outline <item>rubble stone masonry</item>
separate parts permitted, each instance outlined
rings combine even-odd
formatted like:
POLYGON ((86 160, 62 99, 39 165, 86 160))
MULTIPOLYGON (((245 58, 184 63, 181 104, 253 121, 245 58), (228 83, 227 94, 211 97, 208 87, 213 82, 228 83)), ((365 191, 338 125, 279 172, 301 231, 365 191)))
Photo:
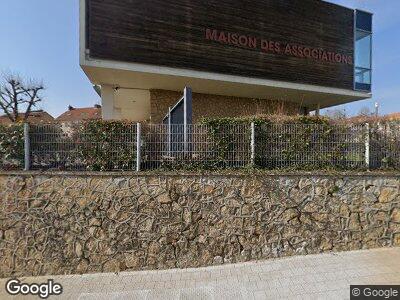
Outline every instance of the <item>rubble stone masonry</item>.
POLYGON ((0 178, 0 277, 99 272, 115 272, 127 270, 183 268, 305 254, 393 246, 400 246, 400 177, 393 175, 354 175, 350 176, 310 175, 153 175, 82 173, 1 173, 0 178))
MULTIPOLYGON (((302 113, 301 105, 293 102, 288 102, 277 100, 258 99, 224 96, 207 94, 193 93, 192 101, 193 117, 193 123, 197 123, 204 117, 212 118, 231 117, 244 117, 267 114, 272 114, 295 115, 302 113)), ((151 122, 155 124, 161 124, 163 119, 168 112, 169 107, 173 107, 182 96, 181 92, 170 91, 166 90, 150 90, 151 112, 151 122)))

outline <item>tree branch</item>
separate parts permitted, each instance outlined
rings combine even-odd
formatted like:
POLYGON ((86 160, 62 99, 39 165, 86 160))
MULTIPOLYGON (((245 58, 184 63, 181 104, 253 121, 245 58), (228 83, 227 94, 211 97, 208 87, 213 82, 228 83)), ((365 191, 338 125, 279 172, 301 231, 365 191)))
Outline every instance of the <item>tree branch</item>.
POLYGON ((3 83, 0 84, 0 110, 2 110, 12 122, 17 122, 19 119, 19 115, 23 113, 23 120, 26 121, 31 113, 32 108, 36 106, 36 104, 42 101, 42 99, 39 94, 45 87, 41 84, 35 84, 32 80, 27 82, 21 80, 19 76, 15 75, 11 75, 7 76, 3 76, 3 83), (21 111, 21 106, 26 107, 24 112, 21 111))

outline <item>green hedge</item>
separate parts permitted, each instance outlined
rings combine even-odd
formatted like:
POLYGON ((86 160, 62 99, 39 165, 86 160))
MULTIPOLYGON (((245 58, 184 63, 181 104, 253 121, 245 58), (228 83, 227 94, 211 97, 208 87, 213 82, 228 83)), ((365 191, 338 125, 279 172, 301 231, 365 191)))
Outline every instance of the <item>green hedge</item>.
POLYGON ((14 124, 12 125, 0 125, 0 168, 8 170, 9 169, 22 169, 24 162, 24 131, 23 124, 14 124))
POLYGON ((221 130, 231 127, 244 126, 243 130, 250 129, 250 125, 253 121, 255 125, 255 167, 270 169, 331 169, 364 168, 364 142, 362 125, 354 126, 346 124, 339 124, 325 117, 305 116, 265 116, 263 117, 203 119, 201 123, 209 126, 209 130, 216 140, 216 150, 223 158, 227 150, 235 147, 229 135, 221 135, 221 130), (352 135, 353 139, 347 139, 348 135, 352 135), (356 132, 352 129, 356 128, 356 132))
POLYGON ((251 117, 213 118, 205 118, 201 119, 200 124, 207 125, 216 128, 219 126, 227 125, 250 124, 253 122, 257 125, 270 124, 314 124, 327 125, 335 123, 328 118, 321 116, 291 116, 269 115, 264 115, 266 116, 251 117))
POLYGON ((117 121, 108 121, 95 120, 86 122, 80 124, 77 133, 79 141, 79 156, 87 167, 87 169, 96 171, 113 170, 131 170, 135 169, 136 161, 136 125, 132 123, 117 121))

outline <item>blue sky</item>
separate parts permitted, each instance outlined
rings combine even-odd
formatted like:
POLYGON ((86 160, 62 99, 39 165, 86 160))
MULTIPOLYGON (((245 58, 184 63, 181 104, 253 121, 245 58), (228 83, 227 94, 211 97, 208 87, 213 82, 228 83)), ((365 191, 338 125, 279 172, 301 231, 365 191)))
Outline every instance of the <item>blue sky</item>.
MULTIPOLYGON (((25 76, 42 79, 46 85, 45 100, 42 107, 54 116, 61 114, 69 104, 78 107, 95 105, 100 100, 79 65, 78 52, 78 0, 0 0, 4 6, 7 1, 7 10, 1 12, 0 25, 2 36, 2 42, 0 48, 0 71, 13 71, 25 76)), ((353 8, 360 8, 374 13, 373 66, 373 99, 350 104, 344 106, 348 114, 356 114, 361 107, 368 106, 372 111, 375 101, 379 101, 382 113, 400 111, 400 36, 399 32, 400 24, 400 0, 329 0, 331 2, 353 8)))

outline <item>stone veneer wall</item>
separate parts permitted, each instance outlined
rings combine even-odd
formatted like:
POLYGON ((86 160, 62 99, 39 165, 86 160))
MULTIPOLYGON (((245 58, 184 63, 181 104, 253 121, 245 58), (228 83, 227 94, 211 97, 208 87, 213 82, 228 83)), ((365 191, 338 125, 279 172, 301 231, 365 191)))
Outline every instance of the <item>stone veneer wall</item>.
POLYGON ((0 277, 95 272, 114 272, 128 270, 195 267, 293 255, 400 245, 400 176, 352 176, 344 177, 300 175, 293 176, 285 175, 232 176, 214 175, 158 175, 110 174, 11 174, 3 173, 0 178, 0 277))
MULTIPOLYGON (((287 102, 262 99, 258 99, 224 96, 205 94, 193 93, 193 123, 197 122, 203 117, 230 117, 251 116, 259 114, 269 114, 278 113, 289 115, 295 115, 300 113, 300 109, 299 104, 287 102)), ((182 96, 181 92, 170 91, 166 90, 150 90, 151 114, 151 123, 161 123, 169 108, 173 106, 182 96)))

